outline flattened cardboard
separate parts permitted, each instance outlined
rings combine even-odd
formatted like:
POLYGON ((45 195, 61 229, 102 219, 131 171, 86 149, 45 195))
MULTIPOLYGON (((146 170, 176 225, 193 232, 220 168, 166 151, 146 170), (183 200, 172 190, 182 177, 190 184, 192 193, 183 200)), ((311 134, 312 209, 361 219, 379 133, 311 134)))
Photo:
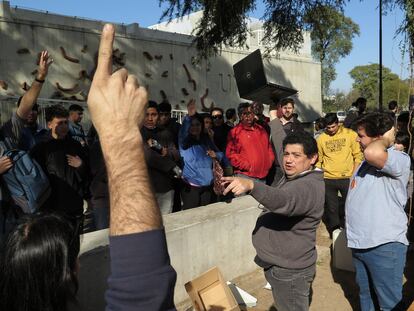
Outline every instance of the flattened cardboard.
POLYGON ((191 281, 186 283, 185 286, 186 290, 190 297, 193 305, 196 311, 241 311, 230 289, 224 280, 218 268, 214 267, 191 281))

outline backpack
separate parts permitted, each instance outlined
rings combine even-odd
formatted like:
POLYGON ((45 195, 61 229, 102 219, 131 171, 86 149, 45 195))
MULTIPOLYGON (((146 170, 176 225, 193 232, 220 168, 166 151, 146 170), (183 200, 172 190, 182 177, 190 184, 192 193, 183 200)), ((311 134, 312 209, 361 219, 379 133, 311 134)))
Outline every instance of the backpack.
POLYGON ((29 214, 35 213, 39 208, 48 198, 51 192, 49 181, 46 175, 39 164, 35 160, 31 158, 27 152, 19 150, 9 150, 4 153, 4 155, 10 158, 14 165, 6 172, 2 176, 4 182, 15 205, 21 208, 24 213, 29 214))

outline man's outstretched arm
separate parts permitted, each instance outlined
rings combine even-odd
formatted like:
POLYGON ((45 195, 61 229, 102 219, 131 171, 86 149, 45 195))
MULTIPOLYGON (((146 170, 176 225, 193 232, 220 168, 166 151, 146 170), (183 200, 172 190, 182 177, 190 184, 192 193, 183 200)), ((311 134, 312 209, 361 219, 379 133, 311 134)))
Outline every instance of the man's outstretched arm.
POLYGON ((88 98, 88 105, 93 123, 99 135, 108 175, 111 211, 110 230, 111 274, 108 280, 108 289, 106 293, 107 310, 174 310, 173 293, 176 275, 170 263, 160 212, 151 189, 146 165, 144 157, 143 142, 139 129, 144 119, 147 101, 147 91, 139 85, 137 79, 132 75, 128 75, 127 69, 121 69, 112 74, 112 53, 114 37, 114 26, 106 24, 103 29, 99 51, 98 64, 88 98))

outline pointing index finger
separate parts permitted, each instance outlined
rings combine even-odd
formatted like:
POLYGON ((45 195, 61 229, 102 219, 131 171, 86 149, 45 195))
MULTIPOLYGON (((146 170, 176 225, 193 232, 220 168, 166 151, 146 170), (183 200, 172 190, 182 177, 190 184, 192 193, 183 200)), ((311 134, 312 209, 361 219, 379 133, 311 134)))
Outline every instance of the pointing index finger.
POLYGON ((115 32, 113 24, 106 24, 103 28, 99 49, 98 60, 97 68, 95 74, 95 78, 100 79, 98 80, 103 80, 109 77, 112 73, 112 58, 113 44, 115 32))

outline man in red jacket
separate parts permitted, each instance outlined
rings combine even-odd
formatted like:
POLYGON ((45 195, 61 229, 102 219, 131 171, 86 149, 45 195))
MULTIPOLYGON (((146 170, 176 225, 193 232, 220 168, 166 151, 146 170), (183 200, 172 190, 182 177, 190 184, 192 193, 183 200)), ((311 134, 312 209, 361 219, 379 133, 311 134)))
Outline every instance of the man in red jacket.
POLYGON ((240 123, 229 132, 226 151, 226 155, 234 169, 235 174, 254 179, 259 180, 264 182, 270 168, 274 160, 274 154, 269 141, 269 137, 265 129, 261 126, 255 123, 255 120, 251 105, 248 103, 241 103, 238 108, 240 123))

